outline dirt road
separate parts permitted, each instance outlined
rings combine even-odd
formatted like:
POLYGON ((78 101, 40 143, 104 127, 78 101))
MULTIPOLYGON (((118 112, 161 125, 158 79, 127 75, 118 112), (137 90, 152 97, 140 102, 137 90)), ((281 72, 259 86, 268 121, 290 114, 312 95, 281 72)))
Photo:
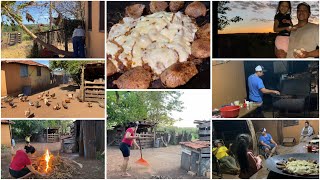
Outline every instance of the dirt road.
MULTIPOLYGON (((131 150, 131 154, 129 163, 129 167, 128 171, 132 176, 127 178, 130 179, 165 178, 176 179, 194 179, 205 178, 203 177, 194 176, 188 175, 186 171, 180 168, 181 149, 180 145, 176 146, 172 146, 160 148, 153 148, 143 149, 143 157, 150 164, 150 168, 139 165, 135 163, 140 157, 140 150, 131 150)), ((117 147, 113 146, 107 148, 107 178, 114 179, 126 178, 121 176, 120 168, 122 163, 123 158, 121 152, 117 147)))
MULTIPOLYGON (((61 144, 60 142, 54 143, 32 143, 34 142, 30 143, 36 148, 36 152, 34 156, 37 157, 41 156, 45 151, 48 148, 53 155, 56 156, 59 154, 61 157, 71 159, 83 165, 83 168, 79 169, 77 173, 78 174, 72 174, 72 179, 104 179, 105 177, 105 165, 104 160, 96 160, 98 159, 88 160, 81 157, 76 153, 72 154, 59 153, 60 147, 61 149, 61 144)), ((9 173, 8 168, 10 164, 11 160, 11 158, 10 149, 2 149, 1 152, 1 179, 13 179, 9 173)), ((24 143, 17 143, 15 150, 16 149, 23 149, 24 143)), ((29 178, 40 178, 40 177, 33 175, 29 178)), ((76 163, 75 166, 77 166, 76 163)))
POLYGON ((34 118, 105 118, 105 109, 100 107, 99 107, 98 103, 92 103, 93 107, 89 108, 88 103, 84 102, 85 103, 79 102, 77 98, 72 99, 70 104, 68 102, 68 109, 64 109, 61 105, 61 101, 67 99, 66 94, 71 93, 75 94, 75 89, 70 85, 60 85, 62 86, 55 87, 48 90, 50 94, 56 93, 55 94, 56 99, 49 98, 51 104, 50 106, 46 106, 43 101, 38 100, 38 97, 42 92, 33 95, 28 97, 29 101, 33 102, 38 101, 40 102, 41 107, 37 108, 33 106, 30 106, 28 102, 21 102, 17 97, 13 101, 18 107, 12 108, 6 103, 2 102, 1 115, 2 118, 25 118, 25 111, 29 109, 35 114, 34 118), (59 110, 54 110, 53 108, 58 102, 62 108, 59 110))

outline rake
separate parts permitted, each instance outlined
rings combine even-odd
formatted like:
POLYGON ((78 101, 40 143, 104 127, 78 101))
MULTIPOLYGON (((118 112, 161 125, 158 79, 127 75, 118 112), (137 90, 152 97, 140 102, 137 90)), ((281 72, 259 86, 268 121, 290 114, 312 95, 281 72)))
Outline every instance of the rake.
POLYGON ((140 148, 140 155, 141 155, 140 159, 137 160, 136 163, 144 166, 150 166, 150 164, 144 159, 143 159, 142 155, 142 151, 140 139, 138 139, 139 144, 140 148))

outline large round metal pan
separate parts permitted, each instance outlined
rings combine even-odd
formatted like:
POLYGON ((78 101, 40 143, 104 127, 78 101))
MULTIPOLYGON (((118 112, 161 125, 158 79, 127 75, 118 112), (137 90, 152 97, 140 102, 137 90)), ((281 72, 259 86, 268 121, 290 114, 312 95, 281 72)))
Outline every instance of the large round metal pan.
MULTIPOLYGON (((148 15, 150 10, 149 5, 150 1, 107 1, 107 31, 109 32, 112 26, 120 21, 125 15, 125 8, 130 5, 139 3, 146 5, 143 15, 148 15)), ((182 86, 176 87, 178 89, 210 89, 210 58, 208 58, 197 66, 199 73, 192 78, 189 82, 182 86)), ((207 23, 210 23, 210 1, 202 1, 205 5, 207 9, 206 16, 202 17, 196 18, 196 22, 199 27, 207 23)), ((112 82, 121 76, 120 72, 108 77, 107 78, 107 89, 113 89, 117 88, 112 82)), ((159 80, 151 83, 150 88, 164 88, 159 80)), ((180 11, 184 12, 187 5, 194 1, 185 1, 184 7, 180 11)))
POLYGON ((274 172, 280 174, 293 177, 302 178, 307 178, 318 179, 319 177, 319 175, 309 176, 304 176, 291 174, 283 172, 282 170, 277 168, 276 165, 277 162, 286 161, 291 157, 300 160, 316 160, 318 164, 319 162, 319 154, 313 153, 293 153, 295 154, 291 154, 277 155, 267 159, 266 162, 266 166, 269 170, 274 172))

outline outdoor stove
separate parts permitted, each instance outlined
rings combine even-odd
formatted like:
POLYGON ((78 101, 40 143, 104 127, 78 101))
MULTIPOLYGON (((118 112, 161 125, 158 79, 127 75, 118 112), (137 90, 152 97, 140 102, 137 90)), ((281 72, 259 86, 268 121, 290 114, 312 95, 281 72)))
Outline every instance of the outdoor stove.
POLYGON ((210 121, 195 120, 194 123, 197 124, 198 130, 199 140, 195 141, 187 142, 179 142, 182 147, 181 164, 181 168, 188 171, 193 173, 199 176, 207 176, 210 171, 210 159, 211 155, 210 140, 210 121))

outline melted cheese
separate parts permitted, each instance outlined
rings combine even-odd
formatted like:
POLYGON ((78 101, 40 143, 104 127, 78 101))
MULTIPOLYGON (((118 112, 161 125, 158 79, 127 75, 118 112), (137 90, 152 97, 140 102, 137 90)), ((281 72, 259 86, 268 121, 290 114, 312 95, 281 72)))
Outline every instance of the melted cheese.
MULTIPOLYGON (((108 41, 114 40, 123 48, 123 52, 117 58, 126 66, 134 67, 143 65, 144 64, 148 64, 155 74, 160 74, 167 68, 174 63, 187 61, 191 53, 191 44, 193 41, 198 27, 192 21, 192 19, 180 12, 174 13, 161 11, 147 16, 142 16, 138 19, 128 18, 124 18, 122 23, 117 24, 112 27, 108 35, 108 41)), ((106 47, 110 46, 111 50, 107 50, 107 54, 114 55, 120 50, 113 44, 108 42, 106 47)))

